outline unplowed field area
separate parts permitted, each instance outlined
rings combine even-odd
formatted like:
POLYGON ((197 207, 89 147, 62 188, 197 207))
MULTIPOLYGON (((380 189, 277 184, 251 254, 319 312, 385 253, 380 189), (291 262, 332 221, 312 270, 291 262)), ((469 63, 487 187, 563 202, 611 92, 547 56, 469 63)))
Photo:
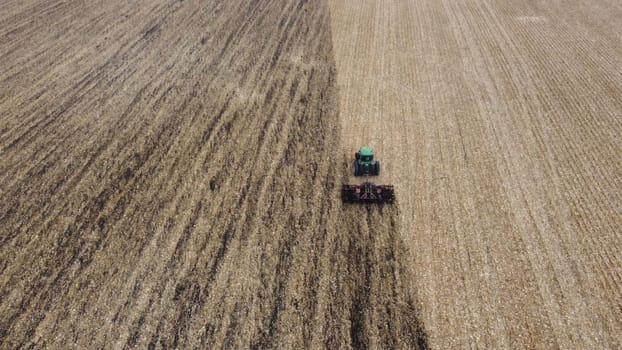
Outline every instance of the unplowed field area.
POLYGON ((0 0, 0 348, 71 349, 278 348, 461 349, 465 348, 618 349, 622 346, 622 39, 622 5, 618 0, 578 1, 425 0, 211 1, 188 0, 124 1, 0 0), (397 204, 380 206, 341 204, 340 184, 362 180, 351 176, 354 151, 362 145, 372 146, 383 166, 377 182, 396 185, 397 204))

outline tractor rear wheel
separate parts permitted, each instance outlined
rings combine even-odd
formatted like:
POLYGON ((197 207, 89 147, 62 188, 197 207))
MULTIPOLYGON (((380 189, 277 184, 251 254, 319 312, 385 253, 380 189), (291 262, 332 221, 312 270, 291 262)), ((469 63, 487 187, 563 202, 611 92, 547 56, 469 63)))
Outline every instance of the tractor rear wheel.
POLYGON ((360 166, 357 160, 356 162, 355 160, 354 165, 354 176, 359 176, 361 175, 361 171, 360 166))
POLYGON ((376 176, 378 176, 380 171, 380 162, 378 161, 376 161, 373 166, 373 174, 376 176))

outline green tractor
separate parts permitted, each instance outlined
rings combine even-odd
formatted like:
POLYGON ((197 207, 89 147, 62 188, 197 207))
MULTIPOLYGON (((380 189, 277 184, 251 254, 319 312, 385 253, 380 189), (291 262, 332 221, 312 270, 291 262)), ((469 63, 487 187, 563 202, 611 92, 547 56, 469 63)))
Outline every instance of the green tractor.
MULTIPOLYGON (((342 201, 346 203, 378 203, 376 204, 394 203, 395 199, 394 187, 391 185, 377 185, 371 182, 367 181, 361 184, 342 184, 342 201)), ((354 175, 359 176, 379 175, 380 166, 379 161, 374 161, 373 152, 369 147, 362 147, 355 154, 355 160, 354 164, 355 168, 354 175)))
POLYGON ((354 176, 359 176, 370 175, 375 176, 379 175, 380 169, 380 162, 374 159, 373 152, 371 148, 367 147, 361 147, 358 152, 355 153, 354 172, 354 176))

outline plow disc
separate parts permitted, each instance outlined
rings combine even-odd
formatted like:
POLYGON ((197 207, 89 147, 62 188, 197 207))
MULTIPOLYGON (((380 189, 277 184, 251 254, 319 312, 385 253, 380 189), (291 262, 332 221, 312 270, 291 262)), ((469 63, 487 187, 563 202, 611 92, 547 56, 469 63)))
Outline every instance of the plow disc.
POLYGON ((342 188, 342 201, 349 203, 393 203, 395 199, 394 188, 390 185, 378 185, 368 182, 354 185, 344 184, 342 188))

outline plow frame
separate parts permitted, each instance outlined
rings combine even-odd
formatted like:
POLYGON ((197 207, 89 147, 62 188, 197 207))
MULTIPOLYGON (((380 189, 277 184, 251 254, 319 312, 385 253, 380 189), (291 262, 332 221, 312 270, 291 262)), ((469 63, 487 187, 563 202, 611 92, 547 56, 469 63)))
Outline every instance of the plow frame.
POLYGON ((361 184, 344 184, 342 187, 342 201, 349 203, 376 203, 380 204, 387 203, 393 203, 395 200, 394 187, 391 185, 379 185, 369 182, 365 182, 361 184))

